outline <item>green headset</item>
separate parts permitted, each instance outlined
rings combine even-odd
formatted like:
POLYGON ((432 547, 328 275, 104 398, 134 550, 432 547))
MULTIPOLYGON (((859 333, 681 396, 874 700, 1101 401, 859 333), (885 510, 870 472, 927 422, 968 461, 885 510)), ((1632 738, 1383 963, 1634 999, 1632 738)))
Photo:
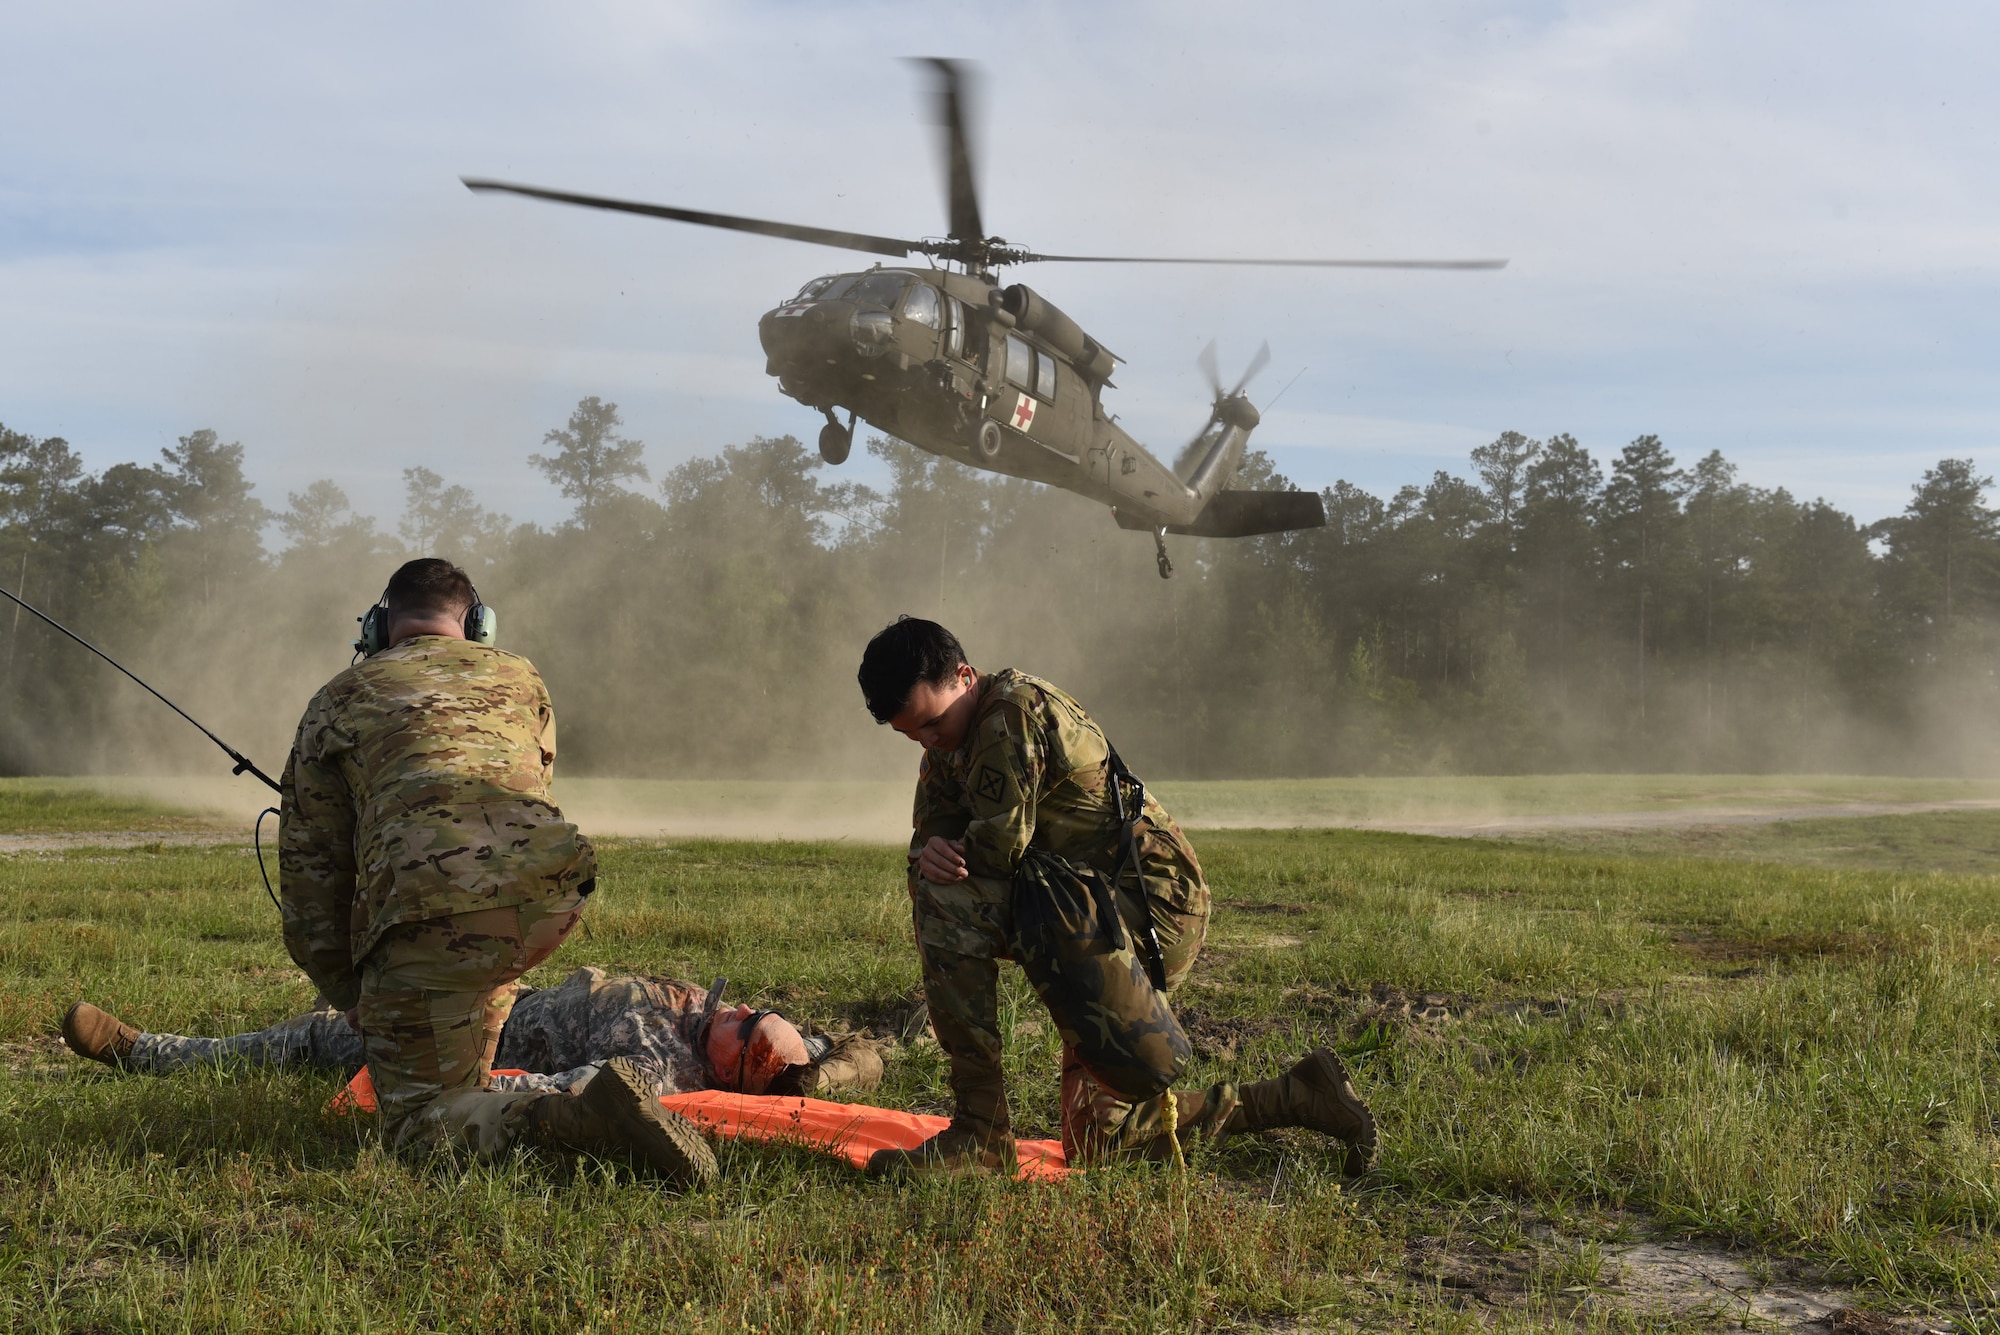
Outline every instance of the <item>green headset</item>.
MULTIPOLYGON (((386 588, 382 597, 359 618, 360 634, 351 644, 360 657, 371 657, 389 647, 389 616, 386 588)), ((497 642, 497 613, 481 602, 474 587, 472 603, 464 618, 463 629, 466 640, 492 647, 497 642)))

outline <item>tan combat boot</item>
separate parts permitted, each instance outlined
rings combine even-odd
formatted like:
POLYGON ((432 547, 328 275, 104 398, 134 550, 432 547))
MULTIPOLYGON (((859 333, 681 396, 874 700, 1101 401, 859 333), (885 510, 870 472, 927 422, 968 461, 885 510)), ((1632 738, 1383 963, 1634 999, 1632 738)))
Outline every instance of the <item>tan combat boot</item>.
POLYGON ((1343 1170, 1348 1177, 1358 1177, 1371 1166, 1377 1147, 1377 1134, 1373 1115, 1354 1089, 1343 1063, 1332 1051, 1322 1048, 1311 1052, 1286 1073, 1275 1078, 1239 1086, 1240 1108, 1230 1116, 1223 1129, 1226 1133, 1293 1127, 1307 1128, 1338 1138, 1349 1146, 1343 1170))
POLYGON ((715 1156, 705 1137, 691 1121, 660 1106, 646 1077, 624 1057, 607 1061, 579 1092, 550 1093, 528 1104, 522 1114, 534 1139, 541 1144, 609 1155, 629 1152, 662 1177, 679 1187, 710 1185, 720 1176, 715 1156))
POLYGON ((837 1040, 817 1064, 812 1088, 803 1092, 809 1095, 821 1095, 836 1091, 866 1092, 878 1088, 883 1077, 884 1065, 879 1051, 874 1043, 858 1034, 848 1034, 837 1040))
POLYGON ((911 1150, 882 1149, 870 1156, 865 1172, 874 1177, 965 1176, 1017 1176, 1019 1171, 1015 1140, 1010 1131, 984 1137, 956 1122, 911 1150))
POLYGON ((61 1031, 65 1042, 77 1055, 122 1069, 141 1032, 91 1004, 79 1001, 63 1017, 61 1031))

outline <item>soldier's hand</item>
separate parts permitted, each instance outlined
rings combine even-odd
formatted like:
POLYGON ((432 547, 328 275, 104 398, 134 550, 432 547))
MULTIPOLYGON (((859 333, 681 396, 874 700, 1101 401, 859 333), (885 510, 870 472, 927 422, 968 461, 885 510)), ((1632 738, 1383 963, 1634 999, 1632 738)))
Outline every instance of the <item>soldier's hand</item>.
POLYGON ((917 860, 920 878, 933 884, 948 885, 968 879, 969 873, 964 856, 964 844, 960 841, 954 841, 934 836, 923 847, 917 860))

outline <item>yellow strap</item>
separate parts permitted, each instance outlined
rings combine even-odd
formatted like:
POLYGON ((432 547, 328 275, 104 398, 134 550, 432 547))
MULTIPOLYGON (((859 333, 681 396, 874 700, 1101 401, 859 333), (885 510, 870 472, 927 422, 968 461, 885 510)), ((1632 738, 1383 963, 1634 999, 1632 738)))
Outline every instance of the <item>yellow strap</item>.
POLYGON ((1178 1102, 1174 1093, 1170 1090, 1163 1095, 1161 1122, 1163 1134, 1167 1137, 1171 1152, 1171 1159, 1175 1167, 1184 1172, 1186 1164, 1182 1148, 1177 1136, 1178 1102))

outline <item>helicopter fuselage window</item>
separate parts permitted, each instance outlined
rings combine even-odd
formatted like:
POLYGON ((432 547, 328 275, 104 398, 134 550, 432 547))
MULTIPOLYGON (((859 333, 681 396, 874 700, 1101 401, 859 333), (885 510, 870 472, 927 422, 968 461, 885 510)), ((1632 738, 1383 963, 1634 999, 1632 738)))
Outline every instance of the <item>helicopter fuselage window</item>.
POLYGON ((1006 361, 1005 374, 1008 381, 1023 390, 1032 390, 1034 383, 1034 351, 1025 341, 1010 335, 1006 340, 1006 361))
POLYGON ((942 311, 944 326, 944 353, 948 356, 961 358, 964 354, 964 322, 959 304, 956 300, 947 296, 942 299, 942 311))
POLYGON ((904 317, 916 323, 937 331, 940 325, 939 300, 937 290, 924 282, 913 285, 905 302, 903 312, 904 317))
POLYGON ((1055 359, 1045 352, 1038 355, 1035 391, 1038 397, 1053 402, 1056 396, 1056 387, 1057 371, 1055 359))

